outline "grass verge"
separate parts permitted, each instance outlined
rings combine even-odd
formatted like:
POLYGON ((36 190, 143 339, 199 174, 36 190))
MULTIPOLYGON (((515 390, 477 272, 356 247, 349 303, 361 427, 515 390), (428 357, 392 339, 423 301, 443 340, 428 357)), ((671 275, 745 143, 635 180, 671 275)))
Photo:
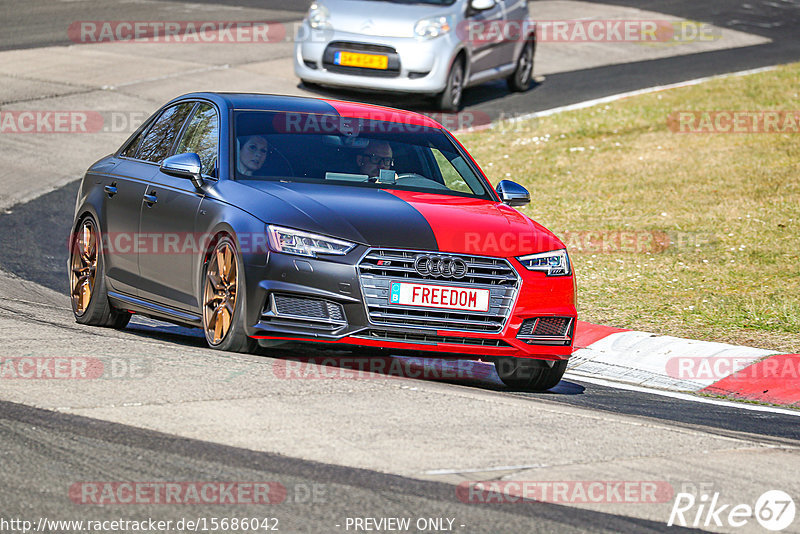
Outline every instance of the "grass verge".
POLYGON ((578 278, 580 318, 591 322, 670 335, 761 347, 789 353, 800 353, 800 133, 711 134, 707 133, 674 133, 668 127, 668 116, 680 111, 767 110, 800 110, 799 88, 800 63, 757 74, 716 80, 703 84, 624 99, 614 103, 514 123, 504 122, 486 131, 458 135, 495 185, 502 178, 516 180, 531 189, 532 203, 522 211, 555 232, 567 243, 578 278))

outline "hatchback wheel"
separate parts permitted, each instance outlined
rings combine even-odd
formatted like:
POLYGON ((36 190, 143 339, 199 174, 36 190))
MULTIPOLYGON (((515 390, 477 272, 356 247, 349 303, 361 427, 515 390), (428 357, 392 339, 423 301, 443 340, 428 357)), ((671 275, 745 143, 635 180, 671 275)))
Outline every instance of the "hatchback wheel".
POLYGON ((203 329, 210 348, 239 352, 252 352, 256 346, 256 342, 248 337, 244 330, 244 284, 234 241, 229 236, 223 236, 217 242, 205 265, 204 273, 203 304, 203 329))
POLYGON ((510 357, 500 357, 495 360, 495 367, 499 377, 509 388, 516 390, 539 391, 546 391, 556 386, 564 375, 567 365, 567 360, 560 360, 553 363, 551 368, 550 362, 538 360, 532 360, 510 357))
POLYGON ((77 323, 95 326, 107 326, 117 328, 125 328, 132 314, 115 310, 111 305, 108 299, 101 242, 98 227, 93 218, 89 216, 82 220, 70 242, 70 291, 72 307, 77 323))
POLYGON ((457 112, 461 106, 464 86, 465 70, 463 60, 457 59, 454 63, 448 76, 447 84, 444 91, 438 95, 437 102, 439 109, 446 111, 457 112))
POLYGON ((532 77, 534 62, 534 41, 527 41, 524 46, 520 54, 515 71, 507 80, 508 87, 513 92, 522 92, 529 89, 532 77))

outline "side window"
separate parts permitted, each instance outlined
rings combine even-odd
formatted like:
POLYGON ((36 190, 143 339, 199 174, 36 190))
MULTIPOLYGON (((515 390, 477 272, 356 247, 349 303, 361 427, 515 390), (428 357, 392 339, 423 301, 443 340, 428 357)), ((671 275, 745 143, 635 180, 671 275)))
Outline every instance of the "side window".
POLYGON ((219 122, 216 110, 211 105, 202 103, 197 108, 179 144, 176 154, 191 152, 197 153, 200 157, 203 174, 213 177, 217 177, 216 169, 219 138, 219 122))
POLYGON ((445 184, 449 189, 460 192, 469 193, 473 193, 472 189, 464 180, 461 173, 456 168, 454 164, 464 163, 459 156, 452 164, 445 155, 435 147, 431 149, 445 184))
POLYGON ((143 160, 159 163, 168 156, 184 122, 195 103, 183 103, 166 109, 151 127, 141 142, 136 157, 143 160))
POLYGON ((121 156, 130 158, 134 157, 139 146, 141 140, 146 130, 141 131, 127 146, 120 154, 121 156))

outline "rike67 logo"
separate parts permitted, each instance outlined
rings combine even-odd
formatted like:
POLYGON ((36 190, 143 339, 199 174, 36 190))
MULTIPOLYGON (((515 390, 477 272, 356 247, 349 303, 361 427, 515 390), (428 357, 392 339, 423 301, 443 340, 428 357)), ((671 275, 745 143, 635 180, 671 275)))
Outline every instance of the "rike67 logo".
POLYGON ((796 506, 791 496, 781 490, 770 490, 761 495, 756 501, 754 505, 725 503, 720 497, 720 493, 716 492, 712 495, 705 493, 697 497, 691 493, 677 493, 667 525, 698 528, 723 527, 739 528, 751 524, 753 519, 766 530, 776 532, 784 530, 794 523, 796 512, 796 506))

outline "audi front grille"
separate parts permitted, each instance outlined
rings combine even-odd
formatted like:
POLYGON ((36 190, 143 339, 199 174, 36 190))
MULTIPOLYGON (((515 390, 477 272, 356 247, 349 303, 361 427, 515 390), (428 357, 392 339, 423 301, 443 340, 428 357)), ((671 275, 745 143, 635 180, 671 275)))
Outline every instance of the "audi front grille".
POLYGON ((361 285, 370 323, 377 326, 430 331, 444 330, 477 333, 500 333, 514 305, 520 282, 518 275, 509 262, 504 259, 430 252, 381 249, 371 249, 358 265, 361 285), (485 312, 439 309, 389 303, 390 286, 392 282, 404 282, 461 287, 473 289, 486 289, 490 291, 489 310, 485 312))

